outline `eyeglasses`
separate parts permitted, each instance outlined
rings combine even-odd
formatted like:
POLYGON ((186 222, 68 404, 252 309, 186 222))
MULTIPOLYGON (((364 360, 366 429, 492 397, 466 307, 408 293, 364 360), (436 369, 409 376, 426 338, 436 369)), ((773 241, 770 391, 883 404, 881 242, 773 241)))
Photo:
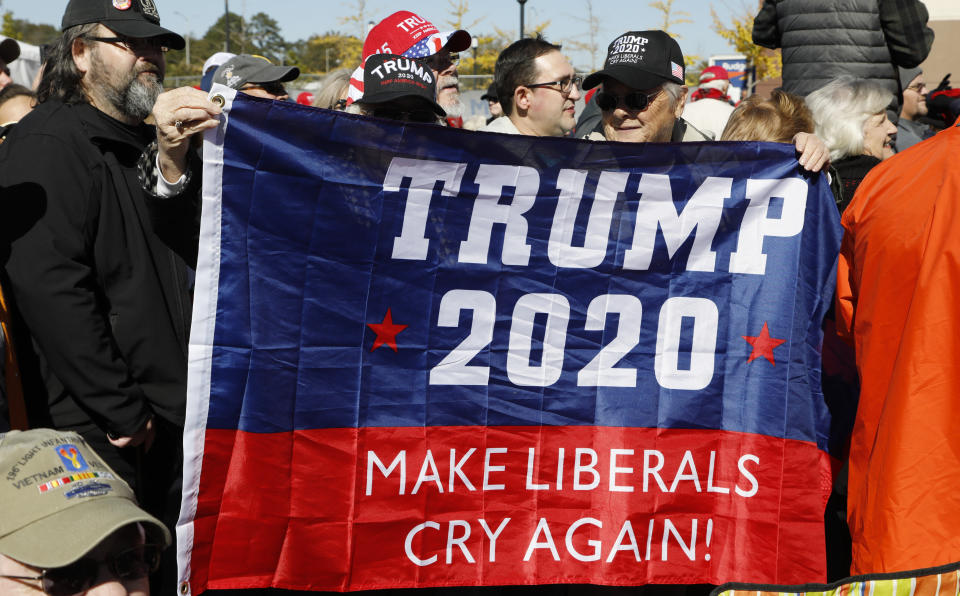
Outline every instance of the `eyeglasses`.
POLYGON ((170 48, 153 38, 106 37, 86 36, 85 39, 115 45, 137 54, 158 51, 162 53, 168 52, 170 48))
POLYGON ((565 95, 570 93, 575 85, 579 88, 583 81, 583 77, 579 75, 574 75, 576 76, 566 77, 558 81, 554 81, 524 85, 529 88, 536 88, 541 87, 552 88, 553 85, 559 85, 559 88, 554 88, 556 90, 565 95))
POLYGON ((617 108, 620 104, 622 99, 624 104, 629 110, 636 111, 641 111, 647 108, 661 92, 662 87, 654 92, 648 94, 641 91, 636 91, 620 96, 611 93, 600 91, 596 94, 596 102, 602 111, 611 111, 617 108))
POLYGON ((401 110, 393 108, 384 107, 374 109, 372 115, 375 117, 405 122, 436 123, 438 118, 436 113, 428 109, 406 110, 401 110))
POLYGON ((281 82, 275 81, 276 82, 264 83, 250 83, 243 85, 240 90, 243 91, 251 89, 261 89, 271 95, 278 96, 288 95, 285 87, 281 82))
POLYGON ((458 67, 460 59, 459 54, 442 51, 431 55, 422 60, 434 71, 441 72, 451 67, 458 67))
POLYGON ((38 576, 26 576, 0 575, 0 577, 26 581, 40 581, 44 593, 50 596, 71 596, 84 592, 94 586, 99 575, 101 566, 106 565, 116 579, 129 580, 144 578, 159 569, 162 546, 154 544, 145 544, 122 551, 104 561, 87 558, 82 558, 67 566, 42 570, 42 574, 38 576))
POLYGON ((923 82, 921 82, 916 84, 908 86, 905 90, 910 90, 914 91, 921 94, 923 90, 927 88, 926 84, 923 82))

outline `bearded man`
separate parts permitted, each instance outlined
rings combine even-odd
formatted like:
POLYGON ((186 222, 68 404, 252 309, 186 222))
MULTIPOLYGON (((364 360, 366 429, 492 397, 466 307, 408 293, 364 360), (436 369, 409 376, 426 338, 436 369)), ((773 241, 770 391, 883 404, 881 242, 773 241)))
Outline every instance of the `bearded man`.
POLYGON ((146 145, 157 137, 154 128, 144 123, 162 89, 167 48, 184 48, 184 38, 161 27, 153 0, 70 0, 62 21, 62 34, 51 51, 39 89, 37 107, 16 126, 0 150, 0 193, 4 212, 0 248, 7 278, 3 280, 34 348, 19 352, 30 424, 77 432, 133 487, 143 507, 173 528, 179 508, 182 433, 185 411, 186 360, 190 304, 185 262, 155 235, 153 222, 176 214, 160 214, 141 189, 136 163, 146 145))

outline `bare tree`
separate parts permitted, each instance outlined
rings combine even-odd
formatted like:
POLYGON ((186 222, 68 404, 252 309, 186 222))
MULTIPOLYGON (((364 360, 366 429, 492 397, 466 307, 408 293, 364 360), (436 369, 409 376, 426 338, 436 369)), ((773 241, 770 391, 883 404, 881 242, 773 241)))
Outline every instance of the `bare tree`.
POLYGON ((353 3, 342 3, 353 6, 353 12, 349 15, 341 18, 339 23, 347 25, 353 25, 357 27, 358 35, 359 39, 363 40, 366 36, 367 11, 366 0, 353 0, 353 3))
POLYGON ((590 61, 589 70, 593 70, 597 68, 597 59, 600 49, 598 40, 600 29, 600 19, 595 15, 593 7, 593 0, 585 0, 587 16, 586 22, 587 26, 587 36, 588 41, 568 40, 564 45, 590 54, 590 61))
POLYGON ((464 23, 465 17, 469 10, 469 0, 448 0, 449 5, 450 17, 446 22, 448 26, 454 29, 461 29, 469 31, 480 23, 483 19, 482 17, 473 21, 468 24, 464 23))
POLYGON ((666 32, 677 38, 682 37, 678 34, 671 32, 671 27, 675 25, 694 22, 689 18, 691 14, 682 10, 673 11, 673 5, 676 0, 654 0, 648 4, 663 15, 663 21, 661 29, 666 32))

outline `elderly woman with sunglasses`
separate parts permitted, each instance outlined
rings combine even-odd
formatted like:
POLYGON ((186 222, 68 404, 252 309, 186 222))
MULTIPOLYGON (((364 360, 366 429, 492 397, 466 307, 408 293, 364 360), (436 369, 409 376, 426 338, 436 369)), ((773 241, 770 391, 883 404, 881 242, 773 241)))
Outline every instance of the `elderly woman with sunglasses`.
MULTIPOLYGON (((600 126, 584 138, 590 140, 603 140, 625 142, 675 142, 710 141, 709 137, 681 118, 683 112, 687 91, 683 77, 684 57, 677 42, 662 30, 627 32, 610 43, 603 70, 593 73, 584 80, 584 88, 589 89, 602 85, 594 100, 602 113, 600 126)), ((794 143, 800 155, 800 165, 810 171, 820 171, 828 161, 829 155, 825 144, 814 136, 809 134, 796 137, 794 143)))
POLYGON ((584 90, 602 85, 594 100, 602 112, 601 126, 586 137, 590 140, 606 140, 626 142, 670 142, 711 140, 707 136, 681 118, 687 91, 683 77, 683 55, 677 42, 664 31, 630 31, 615 39, 609 46, 603 69, 588 76, 584 81, 584 90))

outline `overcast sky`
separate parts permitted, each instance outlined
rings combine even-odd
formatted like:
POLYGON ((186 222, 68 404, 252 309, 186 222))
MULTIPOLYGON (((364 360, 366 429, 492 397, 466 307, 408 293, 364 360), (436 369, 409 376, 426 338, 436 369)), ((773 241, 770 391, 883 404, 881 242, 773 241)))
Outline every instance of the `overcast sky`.
MULTIPOLYGON (((343 24, 342 19, 357 12, 357 3, 343 0, 228 0, 230 11, 248 17, 258 12, 266 12, 278 21, 283 36, 290 41, 333 30, 359 35, 358 26, 343 24)), ((691 22, 674 26, 683 52, 705 58, 711 55, 733 53, 733 48, 711 30, 710 5, 722 16, 747 13, 757 3, 746 0, 674 0, 674 10, 686 11, 691 22)), ((550 20, 546 38, 555 42, 578 40, 588 43, 587 0, 527 0, 526 5, 526 24, 550 20)), ((594 11, 600 22, 599 43, 601 50, 598 60, 602 61, 607 43, 624 31, 661 28, 662 16, 648 5, 648 1, 593 0, 594 11)), ((202 35, 224 12, 224 2, 217 0, 155 0, 165 26, 181 34, 202 35)), ((474 32, 491 33, 494 28, 516 32, 519 25, 519 6, 516 0, 467 0, 471 10, 466 15, 466 24, 480 21, 470 29, 474 32)), ((450 0, 406 0, 401 3, 382 0, 366 0, 367 20, 378 21, 396 10, 410 10, 431 21, 442 30, 447 29, 446 23, 450 18, 450 0)), ((11 11, 16 18, 58 26, 68 0, 2 0, 2 10, 11 11)), ((578 67, 589 69, 590 54, 576 51, 568 46, 566 50, 578 67)))

